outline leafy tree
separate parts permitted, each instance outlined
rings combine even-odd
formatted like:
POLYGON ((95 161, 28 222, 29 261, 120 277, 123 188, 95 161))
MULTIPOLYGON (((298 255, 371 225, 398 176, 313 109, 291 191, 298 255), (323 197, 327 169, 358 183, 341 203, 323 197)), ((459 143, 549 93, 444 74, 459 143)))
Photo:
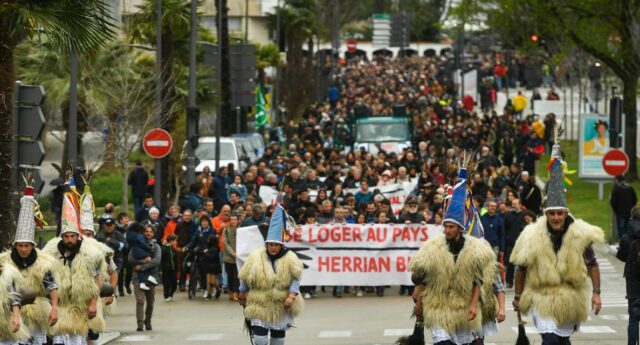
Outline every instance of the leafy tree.
MULTIPOLYGON (((12 143, 12 117, 13 105, 11 101, 14 97, 16 77, 14 59, 14 51, 19 42, 28 37, 32 37, 39 33, 46 35, 55 49, 62 52, 86 52, 100 45, 112 36, 113 32, 107 3, 100 0, 59 0, 53 1, 31 0, 5 1, 0 4, 0 101, 0 141, 4 143, 12 143)), ((11 145, 0 145, 0 179, 0 195, 6 196, 0 199, 0 229, 0 245, 8 245, 15 232, 15 199, 7 196, 15 195, 11 179, 13 168, 11 145)))
POLYGON ((587 1, 579 0, 553 1, 537 0, 464 0, 461 5, 476 8, 465 13, 486 14, 488 26, 505 34, 505 40, 521 48, 533 33, 556 48, 565 45, 572 45, 591 55, 609 67, 623 83, 623 112, 625 116, 625 135, 624 150, 630 158, 628 177, 634 179, 638 178, 637 167, 637 150, 636 146, 637 136, 637 88, 640 75, 640 0, 616 0, 612 1, 598 0, 587 1))

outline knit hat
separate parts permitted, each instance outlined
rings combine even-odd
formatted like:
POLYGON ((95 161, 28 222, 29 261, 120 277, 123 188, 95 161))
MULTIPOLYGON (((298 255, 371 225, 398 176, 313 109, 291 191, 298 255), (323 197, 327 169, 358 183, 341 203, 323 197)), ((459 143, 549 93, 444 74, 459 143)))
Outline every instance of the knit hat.
POLYGON ((286 213, 283 207, 278 204, 275 209, 271 218, 265 243, 274 243, 285 244, 285 235, 288 235, 286 227, 287 222, 287 218, 286 213))
POLYGON ((27 185, 25 188, 24 193, 20 200, 20 211, 18 219, 15 237, 13 244, 20 242, 23 243, 28 242, 36 245, 35 239, 35 226, 36 228, 35 214, 38 204, 34 197, 34 190, 32 186, 27 185))
POLYGON ((92 196, 89 185, 85 185, 81 199, 81 205, 80 222, 81 230, 87 230, 91 231, 95 233, 94 224, 95 205, 92 196))
POLYGON ((550 162, 548 163, 547 168, 549 175, 549 180, 547 186, 547 195, 544 212, 552 210, 562 210, 568 212, 568 209, 566 199, 564 181, 564 170, 560 147, 557 134, 558 130, 555 128, 556 137, 555 144, 553 145, 550 162))
POLYGON ((464 229, 465 227, 465 209, 467 198, 467 183, 466 179, 467 175, 467 170, 463 166, 459 171, 457 184, 453 188, 453 192, 448 206, 443 217, 442 223, 452 222, 464 229))
POLYGON ((68 190, 64 193, 63 198, 61 217, 62 224, 61 225, 61 236, 65 233, 72 232, 81 235, 80 229, 79 214, 78 212, 79 208, 79 198, 75 186, 75 182, 73 178, 71 178, 67 184, 68 190))

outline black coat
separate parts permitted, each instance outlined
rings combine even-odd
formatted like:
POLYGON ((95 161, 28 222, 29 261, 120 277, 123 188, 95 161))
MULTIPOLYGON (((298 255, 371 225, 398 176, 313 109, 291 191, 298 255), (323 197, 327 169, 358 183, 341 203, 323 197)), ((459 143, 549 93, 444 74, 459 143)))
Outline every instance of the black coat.
POLYGON ((141 166, 137 166, 129 175, 128 184, 132 186, 132 196, 135 198, 143 198, 147 193, 148 172, 141 166))
POLYGON ((163 272, 178 271, 178 254, 174 248, 168 245, 161 245, 161 268, 163 272))
POLYGON ((616 256, 619 260, 625 262, 624 271, 624 275, 626 283, 627 298, 640 298, 640 276, 637 276, 632 270, 634 263, 627 260, 630 255, 629 251, 631 244, 634 240, 640 240, 640 219, 631 219, 629 222, 627 231, 620 240, 619 247, 616 256))
POLYGON ((638 200, 634 188, 625 181, 620 182, 615 184, 612 190, 610 204, 615 214, 619 216, 629 217, 631 209, 635 206, 638 200))
POLYGON ((516 213, 515 211, 510 211, 505 214, 503 224, 504 228, 506 247, 513 247, 520 234, 526 225, 527 225, 524 219, 524 212, 520 212, 516 213))

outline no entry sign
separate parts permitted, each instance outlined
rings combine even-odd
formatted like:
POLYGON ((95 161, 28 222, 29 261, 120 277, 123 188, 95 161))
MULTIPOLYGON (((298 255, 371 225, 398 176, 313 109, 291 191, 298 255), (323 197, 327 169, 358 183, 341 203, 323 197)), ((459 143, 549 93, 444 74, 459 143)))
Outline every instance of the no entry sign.
POLYGON ((625 152, 621 150, 617 149, 611 149, 603 156, 602 163, 604 169, 607 174, 614 176, 621 174, 625 174, 627 172, 629 165, 629 159, 625 152))
POLYGON ((346 41, 347 49, 350 53, 351 53, 355 52, 357 48, 357 43, 355 39, 349 39, 346 41))
POLYGON ((164 129, 157 128, 153 129, 146 133, 143 139, 143 149, 150 157, 155 158, 162 158, 169 154, 173 146, 173 142, 170 134, 164 129))

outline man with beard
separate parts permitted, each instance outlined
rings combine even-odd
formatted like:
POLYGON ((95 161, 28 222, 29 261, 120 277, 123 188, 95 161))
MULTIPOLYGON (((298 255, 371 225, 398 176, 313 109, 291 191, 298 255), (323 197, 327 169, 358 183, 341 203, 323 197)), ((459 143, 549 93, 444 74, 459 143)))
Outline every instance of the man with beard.
POLYGON ((47 343, 47 332, 58 320, 58 287, 54 277, 55 261, 52 257, 35 248, 36 244, 34 240, 36 223, 35 214, 38 204, 33 195, 33 186, 27 186, 23 196, 20 201, 21 206, 16 231, 15 239, 11 250, 0 254, 0 264, 4 267, 9 266, 19 271, 23 279, 22 286, 34 290, 36 298, 33 304, 23 306, 20 311, 25 328, 32 336, 27 340, 17 342, 23 345, 42 345, 47 343))
POLYGON ((591 307, 595 314, 599 313, 601 307, 600 288, 600 274, 592 244, 605 242, 603 230, 570 215, 566 202, 562 161, 556 136, 556 143, 553 148, 551 157, 547 199, 543 216, 525 228, 516 242, 509 260, 517 267, 515 282, 514 310, 532 314, 534 324, 541 336, 543 345, 570 344, 570 336, 579 329, 580 323, 587 320, 589 312, 587 301, 589 297, 588 289, 592 286, 591 307), (587 277, 591 278, 591 284, 587 284, 587 277))
POLYGON ((413 272, 412 280, 416 285, 413 296, 416 303, 415 315, 424 319, 424 325, 431 330, 432 337, 435 344, 471 344, 475 339, 475 334, 481 332, 483 323, 496 318, 498 311, 498 302, 492 288, 498 276, 498 265, 491 247, 486 241, 470 236, 463 236, 465 220, 465 205, 467 197, 466 169, 462 168, 459 175, 459 181, 454 189, 450 204, 446 211, 443 221, 444 229, 444 236, 437 236, 429 239, 412 259, 410 265, 413 272))
POLYGON ((89 330, 100 333, 105 327, 104 317, 98 311, 98 301, 101 284, 100 272, 104 263, 104 256, 91 245, 86 245, 80 236, 79 225, 78 200, 73 178, 67 186, 63 201, 61 234, 59 238, 55 238, 48 242, 43 251, 54 257, 57 264, 56 271, 59 272, 60 301, 58 322, 54 326, 51 331, 53 335, 53 344, 76 345, 85 344, 89 330))

